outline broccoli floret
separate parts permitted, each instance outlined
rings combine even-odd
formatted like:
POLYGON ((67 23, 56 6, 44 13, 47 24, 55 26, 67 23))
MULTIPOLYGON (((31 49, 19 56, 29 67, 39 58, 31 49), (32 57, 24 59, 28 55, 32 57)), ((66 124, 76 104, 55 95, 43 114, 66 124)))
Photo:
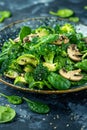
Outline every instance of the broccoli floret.
POLYGON ((34 67, 28 64, 28 65, 25 66, 24 69, 25 72, 33 72, 34 68, 34 67))
POLYGON ((44 61, 43 66, 47 67, 49 71, 56 71, 58 68, 58 63, 49 63, 45 62, 44 61))
POLYGON ((17 76, 14 81, 14 84, 17 85, 21 86, 25 86, 26 83, 27 85, 27 83, 24 77, 22 76, 17 76))
POLYGON ((47 45, 42 45, 39 49, 39 53, 38 51, 39 55, 41 55, 42 56, 45 62, 49 63, 53 63, 54 62, 54 58, 56 53, 58 49, 58 46, 51 44, 45 44, 47 45))
POLYGON ((40 27, 35 30, 35 31, 38 35, 40 37, 44 36, 49 35, 49 30, 47 30, 47 29, 43 27, 40 27))
POLYGON ((29 87, 30 89, 34 89, 37 88, 37 89, 43 89, 44 86, 50 89, 52 89, 52 86, 48 83, 48 81, 45 80, 48 77, 45 77, 45 76, 48 76, 48 74, 47 74, 48 72, 47 72, 48 70, 47 71, 45 69, 48 69, 42 66, 41 64, 38 66, 38 70, 37 71, 35 70, 34 74, 33 73, 27 72, 27 73, 25 73, 25 79, 27 83, 29 84, 29 87), (39 69, 44 69, 44 70, 41 70, 40 74, 39 71, 38 71, 39 69), (43 80, 40 81, 39 79, 41 79, 42 78, 43 80), (38 75, 39 75, 39 78, 38 78, 38 75), (40 76, 41 73, 41 76, 40 76), (45 72, 43 73, 43 72, 45 72), (39 74, 37 75, 37 74, 39 74), (41 76, 43 76, 41 77, 41 76), (42 67, 43 67, 43 68, 42 67), (45 74, 44 74, 45 73, 45 74), (43 75, 42 75, 43 74, 43 75), (44 77, 43 77, 44 76, 44 77), (35 78, 35 79, 34 78, 35 78))
POLYGON ((41 81, 46 79, 49 73, 48 69, 41 64, 37 65, 37 66, 34 71, 33 74, 33 76, 35 81, 41 81))
POLYGON ((30 90, 31 89, 35 89, 35 88, 39 89, 43 89, 44 85, 45 85, 43 81, 35 81, 30 84, 29 85, 30 90))
POLYGON ((54 29, 53 29, 48 26, 42 26, 38 28, 35 30, 36 35, 37 33, 39 37, 45 36, 51 34, 55 33, 54 32, 54 29))
POLYGON ((43 66, 47 67, 49 71, 56 71, 58 66, 58 63, 56 62, 54 62, 54 60, 56 53, 58 50, 58 46, 51 44, 45 44, 47 45, 43 45, 40 49, 39 51, 40 55, 42 55, 41 59, 42 57, 43 59, 43 66))
POLYGON ((75 29, 74 26, 69 23, 65 23, 62 27, 61 25, 60 32, 63 33, 75 33, 75 29))

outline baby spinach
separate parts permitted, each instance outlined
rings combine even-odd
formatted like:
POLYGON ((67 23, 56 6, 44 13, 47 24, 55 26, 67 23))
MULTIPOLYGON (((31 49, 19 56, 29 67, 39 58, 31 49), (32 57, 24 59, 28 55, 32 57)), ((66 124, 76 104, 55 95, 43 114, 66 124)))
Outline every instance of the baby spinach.
POLYGON ((87 59, 86 59, 82 60, 82 61, 75 64, 75 68, 76 67, 82 70, 87 71, 87 59))
POLYGON ((60 9, 56 12, 50 11, 49 13, 53 15, 63 17, 61 18, 66 18, 72 16, 74 13, 74 11, 70 9, 66 8, 67 9, 60 9))
POLYGON ((68 80, 62 77, 62 76, 52 72, 48 77, 48 80, 51 85, 56 89, 61 90, 65 90, 70 88, 71 84, 72 83, 68 80))
POLYGON ((4 123, 9 122, 13 120, 15 118, 16 114, 15 110, 7 106, 0 106, 0 123, 4 123))
POLYGON ((40 102, 32 101, 24 97, 22 98, 27 102, 28 106, 30 109, 31 110, 34 112, 41 114, 45 114, 49 112, 50 110, 49 106, 45 104, 40 102))
POLYGON ((77 23, 78 21, 79 23, 79 17, 71 17, 70 16, 69 21, 77 23))
POLYGON ((31 28, 27 26, 23 26, 20 31, 19 37, 20 35, 20 40, 22 41, 24 37, 25 37, 31 33, 31 28))
POLYGON ((6 95, 2 93, 0 93, 0 95, 6 98, 7 98, 9 103, 17 105, 22 103, 22 98, 18 96, 13 95, 9 96, 6 95))
POLYGON ((0 22, 3 22, 5 18, 9 18, 11 16, 11 12, 9 11, 0 11, 0 22))

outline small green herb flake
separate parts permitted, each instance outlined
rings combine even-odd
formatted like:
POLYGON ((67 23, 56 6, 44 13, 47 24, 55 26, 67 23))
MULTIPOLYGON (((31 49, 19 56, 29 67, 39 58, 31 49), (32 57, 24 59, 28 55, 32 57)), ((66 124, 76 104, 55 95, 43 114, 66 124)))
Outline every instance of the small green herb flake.
POLYGON ((75 23, 79 22, 79 17, 71 17, 70 16, 69 21, 73 22, 77 22, 75 23))
POLYGON ((7 106, 0 106, 0 123, 6 123, 11 121, 15 118, 16 114, 15 110, 7 106))
POLYGON ((49 13, 53 15, 60 16, 58 17, 66 18, 72 16, 74 13, 74 11, 70 9, 60 9, 56 12, 50 11, 49 13))

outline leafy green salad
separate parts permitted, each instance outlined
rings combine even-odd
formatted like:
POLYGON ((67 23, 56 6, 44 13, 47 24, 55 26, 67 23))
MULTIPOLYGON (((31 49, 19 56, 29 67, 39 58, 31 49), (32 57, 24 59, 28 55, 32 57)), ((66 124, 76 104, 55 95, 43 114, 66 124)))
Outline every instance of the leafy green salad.
POLYGON ((86 83, 87 81, 87 38, 83 36, 83 34, 77 32, 75 27, 70 23, 64 23, 63 25, 57 24, 53 27, 49 26, 42 26, 38 27, 35 29, 33 29, 27 26, 24 26, 21 28, 17 38, 13 39, 10 39, 4 43, 1 49, 0 56, 0 73, 9 79, 10 78, 14 84, 14 85, 18 85, 22 87, 26 87, 30 89, 47 90, 64 90, 72 88, 74 86, 82 85, 86 83))

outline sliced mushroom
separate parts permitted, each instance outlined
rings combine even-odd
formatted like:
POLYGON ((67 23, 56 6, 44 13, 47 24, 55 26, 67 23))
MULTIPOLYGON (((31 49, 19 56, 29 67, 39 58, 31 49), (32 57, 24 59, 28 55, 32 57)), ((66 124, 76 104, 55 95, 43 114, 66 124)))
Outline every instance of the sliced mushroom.
POLYGON ((76 61, 80 61, 82 58, 81 57, 82 55, 77 48, 78 47, 74 44, 72 44, 68 47, 67 51, 68 55, 72 60, 76 61))
POLYGON ((20 38, 18 37, 14 39, 14 43, 15 41, 16 43, 20 41, 20 38))
POLYGON ((32 41, 32 40, 34 37, 38 37, 38 34, 29 34, 31 35, 27 35, 23 40, 23 44, 24 43, 32 41))
POLYGON ((81 69, 69 71, 68 72, 64 69, 60 69, 59 71, 60 75, 67 79, 71 80, 72 81, 78 81, 82 79, 83 77, 83 75, 81 73, 80 75, 81 69))
POLYGON ((69 41, 68 37, 67 37, 63 35, 59 35, 59 39, 54 42, 54 44, 59 45, 61 45, 63 42, 65 44, 69 42, 69 41))

